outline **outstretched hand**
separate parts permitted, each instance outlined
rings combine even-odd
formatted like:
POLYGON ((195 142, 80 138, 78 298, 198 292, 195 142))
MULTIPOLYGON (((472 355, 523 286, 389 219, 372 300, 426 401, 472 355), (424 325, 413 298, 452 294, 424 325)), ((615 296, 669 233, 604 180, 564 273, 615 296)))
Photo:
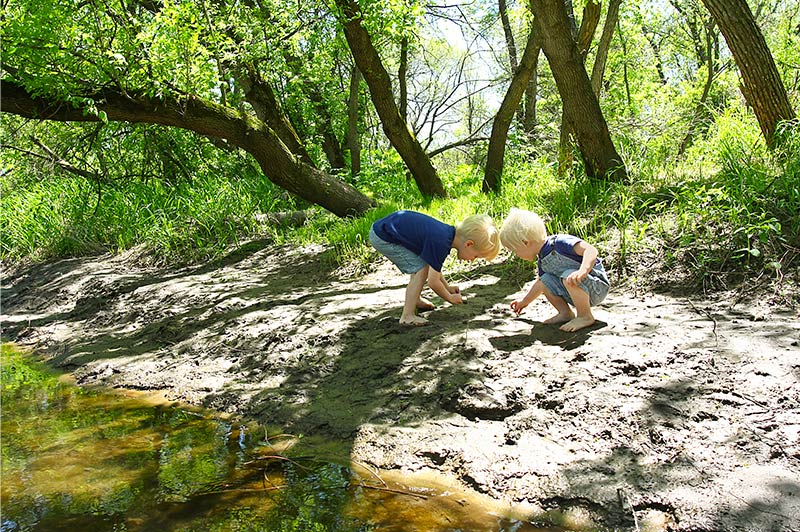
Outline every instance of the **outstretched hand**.
POLYGON ((527 307, 527 304, 525 303, 521 300, 515 300, 510 304, 511 308, 516 314, 516 315, 520 315, 523 310, 527 307))

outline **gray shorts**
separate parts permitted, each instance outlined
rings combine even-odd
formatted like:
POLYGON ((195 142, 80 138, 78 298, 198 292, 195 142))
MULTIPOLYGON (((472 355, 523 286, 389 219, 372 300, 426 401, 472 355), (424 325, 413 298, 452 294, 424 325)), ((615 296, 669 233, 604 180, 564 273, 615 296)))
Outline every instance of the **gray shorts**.
POLYGON ((400 269, 400 271, 406 274, 414 274, 423 268, 428 265, 422 258, 401 245, 388 242, 378 237, 371 227, 369 234, 369 238, 370 242, 375 249, 386 257, 400 269))
MULTIPOLYGON (((545 257, 540 259, 544 271, 540 279, 551 294, 560 297, 569 303, 574 304, 563 281, 573 272, 578 271, 581 264, 554 251, 545 257)), ((594 306, 603 301, 609 292, 609 283, 607 275, 602 264, 598 264, 578 286, 590 295, 590 305, 594 306)))

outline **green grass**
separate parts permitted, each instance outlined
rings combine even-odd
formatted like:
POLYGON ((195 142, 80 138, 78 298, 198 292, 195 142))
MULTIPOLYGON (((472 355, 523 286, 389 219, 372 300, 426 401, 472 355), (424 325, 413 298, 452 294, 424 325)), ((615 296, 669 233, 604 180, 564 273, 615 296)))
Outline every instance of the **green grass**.
POLYGON ((40 260, 142 247, 148 256, 161 263, 186 263, 216 258, 251 239, 267 237, 279 244, 323 243, 331 247, 331 259, 359 274, 378 256, 365 241, 372 221, 398 208, 416 209, 453 224, 477 212, 490 214, 499 226, 511 206, 535 210, 545 219, 549 232, 569 232, 595 243, 621 278, 646 256, 655 269, 682 268, 696 284, 712 278, 745 278, 767 274, 776 277, 797 269, 800 226, 800 140, 788 130, 779 149, 771 151, 764 146, 757 129, 746 116, 720 116, 705 140, 698 141, 680 163, 648 159, 642 147, 638 164, 630 165, 630 183, 622 184, 589 179, 578 170, 560 177, 553 161, 509 154, 501 193, 488 195, 481 193, 482 168, 465 164, 439 170, 450 198, 425 200, 418 193, 414 181, 406 178, 401 161, 392 151, 375 158, 355 183, 358 188, 376 199, 380 206, 358 219, 340 219, 319 209, 302 228, 277 228, 257 224, 253 214, 275 210, 290 210, 304 207, 257 174, 233 179, 209 175, 171 185, 160 182, 131 182, 101 189, 99 201, 97 187, 85 181, 59 174, 43 176, 20 176, 8 171, 0 180, 2 191, 0 257, 3 261, 40 260))
POLYGON ((119 252, 141 245, 157 262, 167 263, 205 260, 217 256, 231 245, 253 233, 257 225, 252 213, 262 212, 285 205, 280 192, 264 184, 264 179, 247 181, 208 177, 168 186, 162 182, 134 182, 102 189, 100 195, 93 185, 75 178, 53 175, 43 180, 12 180, 8 175, 2 183, 2 210, 0 214, 0 258, 6 262, 23 259, 42 260, 65 256, 93 254, 106 251, 119 252))

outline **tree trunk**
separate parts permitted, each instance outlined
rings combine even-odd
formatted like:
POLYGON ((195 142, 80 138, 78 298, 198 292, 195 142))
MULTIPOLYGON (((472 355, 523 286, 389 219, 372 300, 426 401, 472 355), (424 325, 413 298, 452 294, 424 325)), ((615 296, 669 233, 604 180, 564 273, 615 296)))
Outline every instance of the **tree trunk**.
MULTIPOLYGON (((532 72, 531 77, 525 92, 525 104, 523 123, 524 130, 531 141, 535 140, 536 134, 537 120, 536 107, 538 92, 538 65, 541 48, 539 47, 532 62, 532 72)), ((535 31, 534 26, 531 25, 531 32, 535 31)))
POLYGON ((542 38, 543 50, 550 64, 569 121, 576 138, 588 175, 595 178, 624 179, 626 175, 622 161, 613 144, 608 128, 593 90, 580 53, 570 31, 568 16, 561 0, 532 0, 531 4, 534 14, 534 23, 542 38))
POLYGON ((600 40, 592 71, 591 78, 592 87, 596 97, 600 100, 601 88, 611 42, 618 19, 621 0, 610 0, 606 20, 600 40))
POLYGON ((407 113, 408 99, 407 77, 408 65, 408 52, 409 44, 408 37, 404 36, 401 40, 400 57, 400 61, 398 69, 399 99, 399 110, 403 121, 407 123, 408 119, 407 113))
MULTIPOLYGON (((584 10, 580 28, 573 34, 577 44, 582 63, 585 64, 586 58, 601 15, 601 5, 594 0, 587 0, 584 10)), ((559 172, 564 175, 572 163, 572 155, 570 149, 570 139, 575 135, 571 129, 570 122, 566 117, 566 110, 562 108, 562 118, 560 131, 559 154, 559 172)), ((570 20, 570 29, 574 28, 574 24, 570 20)))
POLYGON ((331 168, 336 170, 346 168, 345 160, 341 144, 333 126, 333 120, 328 103, 318 83, 309 79, 305 71, 304 60, 284 49, 283 55, 286 62, 294 75, 300 82, 300 86, 303 93, 313 105, 316 116, 314 132, 322 138, 322 149, 331 168))
MULTIPOLYGON (((222 138, 248 152, 256 159, 265 175, 276 185, 341 217, 360 215, 374 206, 374 202, 351 186, 303 162, 288 149, 275 132, 260 121, 241 115, 226 107, 188 95, 180 99, 157 99, 126 93, 108 91, 91 96, 98 112, 105 113, 108 120, 135 123, 148 123, 181 128, 203 135, 222 138)), ((31 95, 22 86, 10 81, 3 81, 0 90, 0 106, 3 111, 33 119, 71 122, 100 122, 98 114, 79 109, 64 101, 54 101, 31 95)))
POLYGON ((704 117, 709 114, 706 104, 717 71, 716 67, 719 54, 719 42, 718 38, 712 38, 712 32, 714 29, 714 24, 711 18, 706 25, 705 33, 706 51, 703 55, 706 59, 706 78, 701 96, 697 103, 693 114, 689 122, 689 126, 687 132, 678 149, 677 156, 682 156, 688 148, 693 143, 696 132, 700 127, 704 117))
POLYGON ((666 76, 661 58, 660 42, 656 38, 656 32, 643 25, 642 27, 643 35, 650 45, 655 60, 657 73, 660 81, 662 85, 666 85, 667 81, 666 76))
POLYGON ((501 187, 501 177, 503 169, 505 149, 510 125, 531 78, 541 47, 536 31, 532 27, 519 67, 513 77, 503 101, 495 117, 490 138, 487 154, 487 160, 482 188, 484 192, 499 192, 501 187))
POLYGON ((316 166, 305 148, 296 130, 282 109, 271 86, 263 80, 254 65, 247 65, 247 75, 239 75, 239 80, 244 90, 246 100, 250 103, 256 113, 256 116, 275 132, 283 143, 287 146, 292 153, 299 157, 302 161, 311 166, 316 166))
POLYGON ((513 75, 517 70, 517 51, 509 18, 508 17, 506 0, 498 0, 498 7, 508 50, 510 65, 510 71, 513 75))
POLYGON ((361 143, 358 126, 359 118, 359 90, 361 77, 359 69, 354 64, 351 74, 348 103, 348 125, 347 144, 350 152, 351 166, 351 176, 355 177, 359 175, 361 170, 361 143))
POLYGON ((371 98, 382 124, 385 133, 413 176, 421 193, 428 197, 434 196, 445 197, 446 193, 442 183, 428 156, 401 116, 394 98, 390 78, 368 33, 362 24, 362 15, 358 4, 353 0, 336 0, 336 4, 341 10, 341 21, 347 41, 357 65, 369 87, 371 98))
POLYGON ((713 16, 725 39, 743 78, 742 92, 753 109, 767 144, 772 146, 777 126, 781 121, 794 119, 795 115, 770 51, 762 34, 756 23, 746 0, 703 0, 704 4, 713 16))

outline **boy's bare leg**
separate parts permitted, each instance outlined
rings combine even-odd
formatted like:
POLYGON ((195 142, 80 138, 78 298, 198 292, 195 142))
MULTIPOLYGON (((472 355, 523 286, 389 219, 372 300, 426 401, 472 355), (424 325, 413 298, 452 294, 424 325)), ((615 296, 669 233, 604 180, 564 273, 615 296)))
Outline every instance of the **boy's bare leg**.
POLYGON ((566 332, 573 332, 592 325, 596 322, 591 311, 590 300, 590 295, 578 286, 573 286, 567 285, 567 289, 573 301, 578 315, 560 327, 560 329, 566 332))
POLYGON ((556 324, 568 322, 574 318, 575 316, 566 300, 551 293, 545 287, 544 292, 545 296, 550 303, 556 308, 557 314, 543 321, 544 324, 556 324))
POLYGON ((421 296, 417 300, 416 309, 424 311, 428 310, 432 310, 436 307, 432 302, 421 296))
POLYGON ((423 325, 429 322, 427 319, 416 316, 417 305, 420 300, 420 296, 428 274, 428 267, 425 267, 410 276, 410 280, 406 290, 403 312, 399 321, 400 325, 423 325))

